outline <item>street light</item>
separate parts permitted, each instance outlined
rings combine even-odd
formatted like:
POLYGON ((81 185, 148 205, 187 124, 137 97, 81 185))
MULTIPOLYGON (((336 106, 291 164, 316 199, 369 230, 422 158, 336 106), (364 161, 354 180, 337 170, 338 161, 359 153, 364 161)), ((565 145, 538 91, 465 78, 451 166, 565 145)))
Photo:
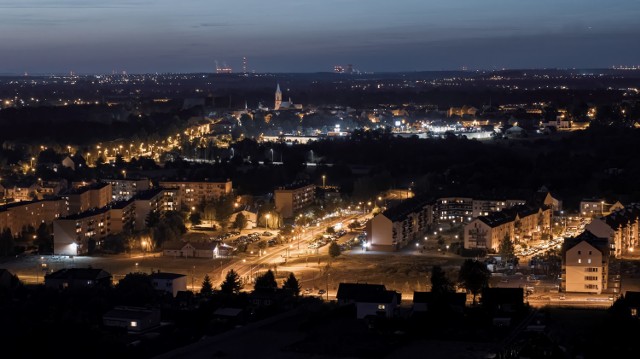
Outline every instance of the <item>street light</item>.
POLYGON ((271 216, 270 213, 267 213, 265 216, 265 225, 268 230, 269 228, 269 220, 271 216))
POLYGON ((323 189, 326 188, 326 175, 322 175, 323 185, 323 189))

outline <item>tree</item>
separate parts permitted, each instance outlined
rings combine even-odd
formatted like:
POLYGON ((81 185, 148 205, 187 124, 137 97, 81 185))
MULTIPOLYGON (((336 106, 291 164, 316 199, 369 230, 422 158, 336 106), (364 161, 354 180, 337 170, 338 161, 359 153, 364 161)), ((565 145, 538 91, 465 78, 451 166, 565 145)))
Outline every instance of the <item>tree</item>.
POLYGON ((213 292, 213 286, 209 277, 208 274, 205 274, 204 280, 203 280, 200 292, 200 294, 205 295, 211 295, 213 292))
POLYGON ((14 242, 14 238, 9 228, 5 228, 0 236, 0 256, 5 256, 12 255, 14 252, 14 248, 15 244, 14 242))
POLYGON ((242 285, 238 273, 232 269, 228 271, 228 272, 223 283, 221 285, 221 292, 227 294, 238 294, 242 288, 242 285))
POLYGON ((149 228, 157 226, 160 222, 160 212, 158 211, 151 211, 147 216, 146 220, 146 224, 149 228))
POLYGON ((254 287, 255 290, 273 290, 277 289, 277 283, 273 271, 269 270, 261 275, 257 277, 254 287))
POLYGON ((515 250, 513 242, 512 242, 510 237, 507 233, 501 242, 500 242, 498 250, 499 254, 503 257, 505 261, 509 261, 513 258, 515 254, 515 250))
POLYGON ((222 224, 228 221, 230 217, 234 210, 234 197, 230 195, 224 196, 214 202, 215 210, 215 216, 216 220, 222 224))
POLYGON ((441 295, 445 293, 454 292, 453 286, 449 279, 447 278, 445 273, 440 266, 433 266, 431 273, 431 292, 437 295, 441 295))
POLYGON ((331 234, 335 234, 336 232, 334 227, 333 226, 329 226, 328 228, 327 226, 326 233, 331 234))
POLYGON ((192 224, 193 226, 197 226, 201 224, 202 222, 200 213, 196 211, 197 212, 192 212, 189 216, 189 220, 192 224))
POLYGON ((51 234, 52 228, 45 223, 41 223, 36 232, 36 240, 35 242, 38 246, 38 253, 43 254, 53 253, 53 238, 51 234))
POLYGON ((476 296, 483 288, 487 287, 491 274, 484 263, 471 259, 467 259, 460 268, 459 275, 459 282, 466 288, 467 292, 471 292, 473 295, 473 303, 476 304, 476 296))
POLYGON ((283 285, 283 289, 288 292, 289 292, 295 296, 299 296, 301 287, 300 284, 295 276, 293 272, 291 272, 288 278, 284 281, 283 285))
POLYGON ((334 241, 330 244, 329 249, 329 254, 332 258, 336 258, 337 257, 341 254, 341 250, 338 244, 334 241))
POLYGON ((237 214, 233 223, 233 226, 236 228, 240 230, 246 228, 248 221, 245 215, 241 212, 237 214))
POLYGON ((143 273, 129 273, 122 279, 118 283, 115 287, 116 304, 120 304, 138 306, 144 306, 150 304, 152 304, 158 300, 158 293, 154 287, 150 275, 143 273))
POLYGON ((353 231, 360 227, 361 225, 356 218, 353 222, 349 223, 348 228, 353 231))

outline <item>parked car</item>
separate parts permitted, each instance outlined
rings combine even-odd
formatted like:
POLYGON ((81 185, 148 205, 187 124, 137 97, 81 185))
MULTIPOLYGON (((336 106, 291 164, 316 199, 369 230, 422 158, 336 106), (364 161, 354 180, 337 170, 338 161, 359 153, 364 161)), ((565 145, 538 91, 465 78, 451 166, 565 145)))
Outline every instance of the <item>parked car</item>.
POLYGON ((319 295, 322 295, 326 293, 327 292, 323 289, 320 289, 318 292, 319 295))
POLYGON ((270 232, 266 231, 262 233, 262 236, 268 236, 266 237, 270 236, 274 235, 270 232))

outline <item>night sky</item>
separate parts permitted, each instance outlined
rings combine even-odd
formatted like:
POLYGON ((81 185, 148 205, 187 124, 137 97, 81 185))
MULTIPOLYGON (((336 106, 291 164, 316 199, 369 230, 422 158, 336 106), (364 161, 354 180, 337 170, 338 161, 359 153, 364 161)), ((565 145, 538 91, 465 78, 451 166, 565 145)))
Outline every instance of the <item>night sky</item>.
POLYGON ((212 72, 216 61, 232 66, 236 72, 240 71, 242 56, 248 56, 250 69, 259 72, 307 72, 330 71, 335 64, 352 64, 361 71, 401 71, 458 69, 465 66, 471 69, 566 67, 604 67, 640 64, 640 1, 636 0, 353 0, 179 0, 0 0, 0 73, 69 73, 109 73, 114 70, 132 73, 165 72, 212 72))

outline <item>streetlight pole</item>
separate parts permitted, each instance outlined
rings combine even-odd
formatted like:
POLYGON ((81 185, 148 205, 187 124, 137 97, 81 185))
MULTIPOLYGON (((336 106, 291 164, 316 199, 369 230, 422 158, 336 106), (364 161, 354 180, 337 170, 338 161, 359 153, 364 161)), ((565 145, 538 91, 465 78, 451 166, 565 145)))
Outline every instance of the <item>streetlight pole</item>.
POLYGON ((273 164, 274 158, 274 153, 273 148, 270 149, 271 155, 271 161, 273 164))
POLYGON ((323 187, 324 190, 326 187, 326 175, 322 175, 323 187))

